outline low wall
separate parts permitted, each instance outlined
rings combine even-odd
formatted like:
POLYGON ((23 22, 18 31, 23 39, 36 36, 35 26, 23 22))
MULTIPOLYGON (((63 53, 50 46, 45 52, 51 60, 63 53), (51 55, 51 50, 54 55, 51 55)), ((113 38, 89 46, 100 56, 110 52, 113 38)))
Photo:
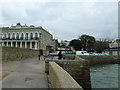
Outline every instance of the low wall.
POLYGON ((49 74, 50 88, 58 88, 62 89, 66 88, 70 89, 68 88, 74 88, 72 89, 78 88, 79 90, 83 90, 81 86, 71 77, 68 73, 57 64, 54 62, 50 62, 49 65, 49 74))
POLYGON ((115 63, 120 62, 120 56, 108 55, 80 55, 75 57, 76 58, 80 58, 78 57, 85 59, 89 61, 89 63, 91 66, 101 64, 111 64, 115 63))
POLYGON ((38 55, 38 51, 29 49, 17 48, 13 47, 15 48, 11 47, 2 47, 2 61, 13 60, 19 60, 33 57, 37 57, 38 55))
POLYGON ((88 90, 89 89, 90 90, 91 88, 90 74, 90 70, 89 63, 88 61, 83 59, 78 59, 80 60, 46 60, 46 65, 45 66, 46 70, 45 70, 47 74, 51 73, 49 70, 49 62, 55 62, 60 66, 72 76, 76 81, 83 89, 88 90))
POLYGON ((75 59, 75 55, 65 55, 63 59, 66 58, 64 59, 70 60, 74 60, 75 59))
MULTIPOLYGON (((83 89, 87 90, 91 90, 91 86, 90 75, 90 65, 106 64, 114 63, 120 61, 120 57, 116 56, 104 55, 105 56, 97 55, 94 56, 90 55, 82 55, 78 56, 75 56, 75 59, 73 60, 46 60, 46 67, 45 65, 46 69, 46 73, 51 73, 49 63, 54 62, 58 64, 60 66, 71 75, 74 79, 83 89)), ((56 72, 56 73, 61 74, 63 73, 56 72)), ((63 80, 64 78, 66 76, 62 77, 63 80)), ((55 77, 56 78, 55 80, 59 79, 55 77)), ((56 67, 53 68, 56 69, 56 67)), ((66 79, 65 83, 67 81, 66 79)))

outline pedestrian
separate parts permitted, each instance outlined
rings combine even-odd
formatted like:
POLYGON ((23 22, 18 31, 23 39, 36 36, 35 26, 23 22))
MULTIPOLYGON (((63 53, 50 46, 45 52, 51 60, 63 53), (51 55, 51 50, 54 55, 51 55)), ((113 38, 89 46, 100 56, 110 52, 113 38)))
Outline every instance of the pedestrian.
POLYGON ((61 60, 62 58, 62 54, 61 50, 58 54, 58 59, 61 60))

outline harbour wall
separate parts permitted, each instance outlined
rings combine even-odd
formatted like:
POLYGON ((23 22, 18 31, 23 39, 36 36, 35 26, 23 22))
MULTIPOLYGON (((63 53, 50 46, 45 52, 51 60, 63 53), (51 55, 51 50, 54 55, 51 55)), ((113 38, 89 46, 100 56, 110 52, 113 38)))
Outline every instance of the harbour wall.
POLYGON ((49 87, 52 88, 60 88, 61 90, 66 88, 69 89, 76 89, 76 88, 80 90, 83 90, 81 86, 72 78, 72 76, 61 67, 56 63, 54 62, 50 62, 49 65, 49 87))
MULTIPOLYGON (((93 55, 95 56, 91 55, 92 56, 88 55, 82 55, 78 56, 75 56, 74 60, 73 58, 65 58, 65 60, 46 60, 46 71, 44 72, 48 73, 50 79, 51 77, 50 73, 52 72, 50 68, 51 66, 50 67, 49 62, 55 62, 57 64, 72 76, 75 81, 85 90, 91 90, 91 86, 90 73, 90 66, 98 65, 103 64, 112 64, 120 61, 120 57, 116 56, 108 55, 93 55)), ((62 81, 63 79, 63 82, 67 81, 66 78, 63 77, 61 80, 62 81)), ((57 67, 54 67, 54 70, 57 70, 57 67)), ((51 84, 52 80, 52 79, 49 80, 51 84)), ((58 77, 56 80, 60 81, 59 80, 58 77)), ((52 73, 52 76, 57 75, 55 74, 53 75, 52 73)), ((57 74, 61 74, 63 73, 59 73, 57 74)))
MULTIPOLYGON (((54 79, 50 79, 51 77, 50 72, 51 74, 51 68, 50 70, 51 65, 50 67, 50 62, 55 62, 56 63, 67 72, 70 74, 68 75, 71 75, 76 82, 85 90, 91 90, 91 86, 90 75, 90 71, 89 62, 88 61, 83 59, 78 59, 80 60, 48 60, 44 61, 46 62, 45 68, 46 66, 46 71, 44 72, 48 73, 48 75, 50 80, 49 80, 52 85, 54 83, 52 83, 54 79)), ((65 76, 61 79, 57 79, 58 81, 61 80, 63 82, 64 82, 68 83, 65 77, 69 77, 67 76, 65 76)), ((57 71, 57 67, 54 67, 54 70, 57 71)), ((62 74, 65 75, 63 73, 59 73, 57 74, 62 74)), ((53 76, 52 77, 55 75, 56 77, 56 74, 53 75, 52 73, 53 76)))
POLYGON ((120 62, 120 56, 112 55, 78 55, 80 56, 75 56, 76 60, 78 58, 82 58, 88 60, 91 67, 92 66, 102 64, 115 64, 120 62))

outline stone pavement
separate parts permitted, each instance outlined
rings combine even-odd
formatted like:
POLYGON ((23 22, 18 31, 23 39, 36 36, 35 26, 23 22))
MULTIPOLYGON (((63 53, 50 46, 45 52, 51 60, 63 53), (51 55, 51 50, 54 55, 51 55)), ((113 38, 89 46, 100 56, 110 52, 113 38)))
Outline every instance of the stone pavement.
POLYGON ((27 59, 22 61, 18 68, 12 73, 3 79, 2 84, 2 88, 48 88, 48 84, 47 75, 45 72, 45 62, 44 60, 40 60, 39 62, 38 58, 30 58, 32 59, 27 59))

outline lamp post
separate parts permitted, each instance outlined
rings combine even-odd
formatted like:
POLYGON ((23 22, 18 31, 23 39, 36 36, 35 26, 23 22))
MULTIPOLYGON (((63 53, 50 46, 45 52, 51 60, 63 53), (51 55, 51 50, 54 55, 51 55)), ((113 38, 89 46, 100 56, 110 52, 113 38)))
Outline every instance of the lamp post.
POLYGON ((39 45, 39 49, 38 51, 39 53, 38 58, 40 61, 40 57, 41 53, 40 51, 41 43, 41 34, 40 32, 38 40, 39 45))

